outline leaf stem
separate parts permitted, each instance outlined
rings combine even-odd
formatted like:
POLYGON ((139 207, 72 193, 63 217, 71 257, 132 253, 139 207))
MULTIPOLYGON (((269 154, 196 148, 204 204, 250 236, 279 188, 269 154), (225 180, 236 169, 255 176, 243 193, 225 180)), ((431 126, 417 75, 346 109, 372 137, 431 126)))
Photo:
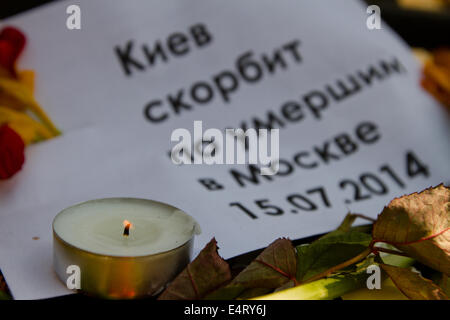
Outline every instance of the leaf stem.
POLYGON ((388 249, 387 248, 377 247, 374 246, 372 249, 372 253, 376 254, 378 252, 382 252, 390 254, 398 255, 400 256, 409 257, 408 255, 400 251, 388 249))
POLYGON ((351 265, 367 257, 372 251, 372 247, 368 247, 368 248, 356 256, 346 261, 320 273, 316 275, 311 277, 304 281, 299 284, 302 284, 309 283, 327 276, 331 274, 332 273, 351 265))

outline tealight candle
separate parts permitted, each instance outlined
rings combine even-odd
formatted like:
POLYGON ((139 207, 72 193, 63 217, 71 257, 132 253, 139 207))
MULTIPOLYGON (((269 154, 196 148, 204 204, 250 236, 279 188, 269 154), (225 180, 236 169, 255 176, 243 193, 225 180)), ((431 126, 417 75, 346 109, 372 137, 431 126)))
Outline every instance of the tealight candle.
POLYGON ((199 226, 193 218, 175 207, 162 203, 150 200, 127 198, 110 198, 89 201, 67 208, 58 214, 53 221, 54 253, 54 268, 59 278, 66 284, 69 275, 67 271, 70 266, 79 266, 81 291, 92 295, 109 298, 137 298, 156 294, 189 263, 192 251, 194 235, 200 232, 199 226))

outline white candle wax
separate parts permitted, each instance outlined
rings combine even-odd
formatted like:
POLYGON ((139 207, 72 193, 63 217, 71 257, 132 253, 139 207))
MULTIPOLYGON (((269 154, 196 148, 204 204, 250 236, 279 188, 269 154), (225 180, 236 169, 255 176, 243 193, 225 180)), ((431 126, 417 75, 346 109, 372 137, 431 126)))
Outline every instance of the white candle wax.
POLYGON ((54 231, 64 241, 83 250, 103 255, 116 256, 141 256, 169 251, 186 243, 194 234, 199 232, 197 223, 190 216, 175 208, 162 203, 152 201, 150 206, 148 200, 132 199, 122 199, 118 198, 87 202, 64 210, 54 219, 54 231), (131 225, 128 236, 124 236, 124 221, 128 221, 131 225))
POLYGON ((128 198, 112 198, 88 201, 65 209, 56 216, 53 222, 54 244, 54 269, 64 284, 68 280, 67 267, 78 266, 81 273, 81 290, 92 295, 108 298, 119 298, 124 299, 142 297, 156 294, 186 266, 191 257, 194 235, 201 231, 193 218, 175 207, 149 200, 128 198))

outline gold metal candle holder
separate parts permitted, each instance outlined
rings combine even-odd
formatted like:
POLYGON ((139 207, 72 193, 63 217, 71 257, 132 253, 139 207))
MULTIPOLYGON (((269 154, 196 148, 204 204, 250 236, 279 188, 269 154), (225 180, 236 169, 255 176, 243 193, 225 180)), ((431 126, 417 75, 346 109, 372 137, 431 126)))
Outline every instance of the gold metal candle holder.
MULTIPOLYGON (((190 260, 192 253, 194 237, 194 232, 189 240, 176 248, 163 252, 141 256, 116 256, 100 254, 81 249, 63 240, 55 230, 55 223, 53 223, 54 253, 54 268, 60 280, 65 284, 69 276, 66 272, 68 267, 72 265, 79 266, 81 273, 81 291, 86 294, 102 298, 117 299, 124 299, 141 298, 155 295, 162 291, 167 283, 183 270, 190 260)), ((125 198, 117 198, 125 201, 134 199, 125 198)), ((109 199, 91 200, 94 201, 106 201, 109 199)), ((149 200, 135 199, 139 201, 154 201, 149 200)), ((129 228, 125 228, 124 232, 129 232, 129 228)))

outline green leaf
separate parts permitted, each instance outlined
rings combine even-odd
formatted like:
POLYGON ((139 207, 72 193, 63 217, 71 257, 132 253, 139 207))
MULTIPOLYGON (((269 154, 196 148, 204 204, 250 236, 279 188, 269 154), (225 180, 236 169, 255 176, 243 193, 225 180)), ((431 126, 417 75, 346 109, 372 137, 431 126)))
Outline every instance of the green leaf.
POLYGON ((434 269, 450 275, 450 189, 442 185, 436 187, 427 189, 419 193, 415 193, 392 200, 379 216, 373 228, 373 235, 374 241, 381 242, 385 242, 393 245, 413 258, 434 269))
POLYGON ((273 290, 286 284, 291 281, 295 282, 296 266, 296 261, 295 250, 290 240, 282 238, 275 241, 270 245, 253 261, 240 273, 235 277, 231 283, 217 291, 207 297, 209 299, 231 299, 235 298, 244 292, 244 290, 256 288, 263 288, 273 290))
POLYGON ((319 239, 321 239, 336 235, 339 235, 346 232, 355 231, 371 234, 372 228, 372 224, 368 225, 364 225, 358 226, 353 227, 353 224, 358 217, 362 216, 358 214, 353 214, 349 212, 344 218, 340 225, 336 228, 336 230, 330 232, 324 235, 319 239))
POLYGON ((349 213, 347 213, 340 225, 334 230, 320 237, 320 239, 322 239, 330 237, 335 235, 339 235, 343 233, 348 232, 352 229, 352 226, 357 217, 356 215, 349 213))
MULTIPOLYGON (((378 253, 380 254, 376 257, 376 261, 382 263, 395 266, 402 267, 408 267, 413 265, 415 261, 414 259, 409 257, 381 252, 378 253)), ((387 249, 391 250, 398 251, 395 247, 386 243, 378 243, 377 248, 387 249)))
POLYGON ((368 257, 359 263, 352 266, 351 271, 347 272, 341 272, 332 276, 311 282, 284 290, 278 291, 272 294, 261 297, 258 299, 265 300, 328 300, 337 298, 348 292, 358 289, 366 285, 367 275, 366 270, 367 266, 374 264, 373 257, 368 257))
POLYGON ((202 299, 207 295, 231 280, 231 274, 229 266, 226 261, 221 258, 217 252, 217 241, 213 238, 198 255, 173 281, 159 297, 160 300, 183 300, 202 299))
POLYGON ((321 238, 308 245, 302 245, 297 247, 297 273, 296 277, 299 282, 303 282, 313 277, 358 255, 367 249, 372 239, 370 235, 356 231, 344 232, 337 230, 329 235, 321 238))
POLYGON ((344 218, 344 219, 341 223, 336 230, 337 231, 345 232, 349 232, 354 222, 357 218, 357 215, 351 214, 353 213, 348 213, 344 218))
POLYGON ((381 266, 388 275, 392 280, 398 289, 406 296, 410 299, 417 300, 448 300, 448 298, 441 288, 435 284, 430 280, 424 278, 418 273, 411 270, 407 268, 403 268, 381 264, 381 266))

